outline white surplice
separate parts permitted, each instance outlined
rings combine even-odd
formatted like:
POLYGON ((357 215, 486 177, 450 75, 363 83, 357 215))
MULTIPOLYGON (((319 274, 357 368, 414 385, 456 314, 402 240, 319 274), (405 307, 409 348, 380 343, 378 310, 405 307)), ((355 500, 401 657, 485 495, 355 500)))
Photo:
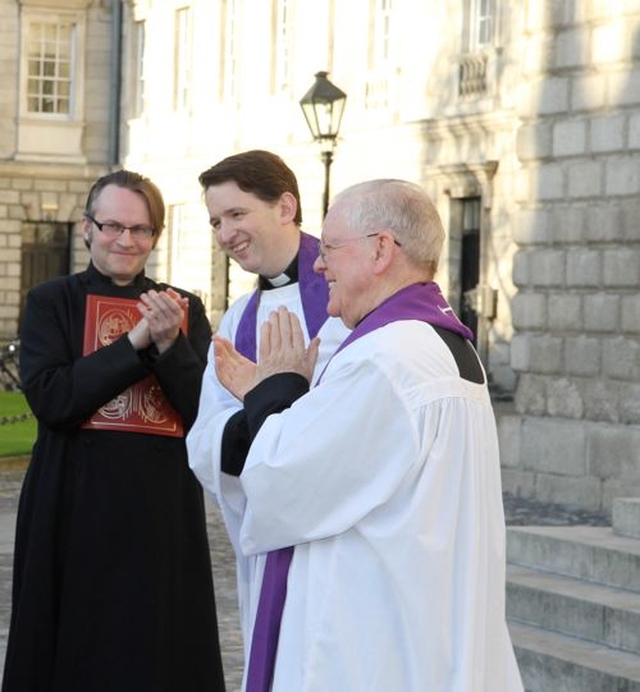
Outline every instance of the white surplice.
MULTIPOLYGON (((258 556, 247 559, 240 550, 237 538, 245 508, 245 499, 239 479, 220 472, 221 454, 221 441, 225 426, 230 417, 242 408, 241 403, 222 387, 216 375, 212 347, 208 354, 208 363, 203 378, 197 419, 187 435, 187 445, 189 464, 205 490, 220 508, 237 557, 237 577, 239 604, 245 651, 245 661, 248 661, 248 653, 264 566, 264 556, 258 556)), ((259 328, 279 306, 283 306, 298 316, 307 342, 309 338, 306 326, 298 282, 286 286, 261 292, 257 312, 257 323, 256 343, 259 348, 259 328)), ((350 333, 338 318, 329 318, 319 331, 320 349, 315 371, 317 377, 339 345, 350 333)), ((217 334, 234 342, 239 323, 252 294, 248 293, 237 300, 223 316, 217 334)))
MULTIPOLYGON (((268 417, 254 441, 238 483, 214 468, 214 488, 229 512, 234 510, 234 542, 247 557, 246 565, 259 564, 265 552, 287 546, 296 546, 289 573, 272 692, 519 692, 523 690, 505 620, 505 532, 496 426, 487 387, 462 379, 449 349, 430 325, 412 320, 391 323, 356 340, 333 358, 318 385, 282 413, 268 417)), ((247 582, 250 603, 257 603, 260 581, 247 582)))

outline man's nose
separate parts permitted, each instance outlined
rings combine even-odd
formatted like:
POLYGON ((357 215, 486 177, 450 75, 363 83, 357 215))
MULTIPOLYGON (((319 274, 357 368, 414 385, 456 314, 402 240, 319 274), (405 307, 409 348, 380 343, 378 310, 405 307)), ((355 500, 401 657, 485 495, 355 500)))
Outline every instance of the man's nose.
POLYGON ((326 268, 326 265, 323 258, 320 253, 315 260, 313 266, 313 272, 320 274, 324 272, 326 268))
POLYGON ((122 245, 130 246, 135 244, 133 236, 129 227, 125 227, 122 231, 117 238, 117 242, 122 245))
POLYGON ((219 225, 216 231, 216 237, 219 242, 223 244, 228 243, 234 236, 236 231, 235 226, 233 220, 221 220, 219 225))

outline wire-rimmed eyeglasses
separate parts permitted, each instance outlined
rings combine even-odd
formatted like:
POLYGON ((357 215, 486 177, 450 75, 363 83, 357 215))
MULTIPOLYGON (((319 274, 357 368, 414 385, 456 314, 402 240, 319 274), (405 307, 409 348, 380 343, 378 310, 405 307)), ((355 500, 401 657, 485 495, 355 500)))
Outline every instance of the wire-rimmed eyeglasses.
POLYGON ((143 224, 131 226, 126 226, 117 222, 111 221, 100 223, 92 216, 85 212, 84 216, 96 226, 100 232, 111 238, 115 238, 123 234, 125 230, 129 230, 132 237, 136 239, 147 239, 155 236, 155 229, 149 226, 143 224))
MULTIPOLYGON (((328 243, 320 240, 319 245, 319 258, 325 263, 327 254, 344 246, 351 242, 379 236, 380 232, 371 233, 354 237, 346 238, 338 242, 328 243)), ((401 243, 396 239, 394 237, 394 244, 401 247, 401 243)))

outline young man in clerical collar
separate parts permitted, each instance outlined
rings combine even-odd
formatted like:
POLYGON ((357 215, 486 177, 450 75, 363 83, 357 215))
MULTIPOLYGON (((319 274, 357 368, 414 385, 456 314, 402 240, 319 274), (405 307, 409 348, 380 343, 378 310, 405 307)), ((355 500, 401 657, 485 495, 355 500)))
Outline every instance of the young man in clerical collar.
MULTIPOLYGON (((302 208, 296 175, 279 156, 265 150, 252 150, 230 156, 218 162, 199 176, 211 227, 219 247, 246 271, 259 275, 257 288, 238 299, 223 316, 217 334, 231 341, 244 356, 256 361, 260 338, 260 327, 274 310, 284 306, 299 317, 307 342, 317 336, 320 340, 320 352, 316 368, 316 376, 349 332, 338 318, 329 318, 327 313, 328 287, 323 278, 314 272, 313 267, 319 253, 319 242, 317 238, 302 231, 302 208)), ((238 425, 242 425, 242 403, 221 386, 217 378, 211 348, 203 382, 197 419, 187 438, 190 465, 205 489, 219 504, 230 535, 234 536, 239 515, 238 510, 221 489, 238 483, 238 479, 221 471, 224 457, 242 455, 243 451, 233 448, 238 425)), ((249 581, 260 577, 261 563, 251 568, 233 540, 236 549, 239 597, 245 646, 250 641, 255 605, 249 598, 249 581)))

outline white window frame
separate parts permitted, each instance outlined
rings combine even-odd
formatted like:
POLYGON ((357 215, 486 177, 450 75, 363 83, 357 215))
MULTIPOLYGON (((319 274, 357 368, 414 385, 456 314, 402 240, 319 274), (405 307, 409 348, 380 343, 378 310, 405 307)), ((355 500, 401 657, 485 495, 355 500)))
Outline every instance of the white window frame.
POLYGON ((373 42, 373 68, 380 68, 391 65, 394 60, 396 48, 395 44, 394 27, 395 20, 394 15, 394 0, 375 0, 374 11, 373 42))
POLYGON ((146 77, 147 73, 146 58, 146 36, 147 26, 145 18, 133 22, 134 59, 133 70, 133 86, 132 117, 135 118, 142 116, 146 109, 146 77))
MULTIPOLYGON (((25 39, 22 46, 21 61, 20 111, 22 116, 30 117, 72 121, 78 119, 78 104, 81 99, 79 84, 79 46, 81 29, 77 14, 32 12, 25 10, 22 22, 25 39), (62 61, 56 58, 53 62, 56 74, 52 75, 33 77, 30 73, 30 66, 33 61, 33 55, 30 51, 33 40, 37 38, 33 33, 34 27, 51 27, 59 32, 62 27, 69 27, 69 76, 63 80, 58 73, 62 61), (34 93, 30 86, 34 81, 39 83, 38 98, 46 99, 43 88, 48 81, 53 89, 52 98, 58 98, 57 87, 65 83, 68 85, 68 110, 64 112, 30 109, 30 94, 34 93)), ((60 44, 56 41, 55 47, 56 55, 60 44)), ((41 34, 39 43, 43 43, 41 34)), ((39 59, 44 57, 40 52, 39 59)))
POLYGON ((398 3, 393 0, 370 0, 369 67, 365 88, 365 107, 369 112, 388 117, 397 103, 398 85, 398 77, 400 62, 400 43, 401 37, 399 33, 401 27, 398 3))
POLYGON ((495 13, 495 0, 471 0, 470 9, 470 15, 469 52, 474 52, 488 47, 494 44, 496 14, 495 13))
POLYGON ((82 139, 84 126, 84 94, 85 86, 84 59, 86 47, 86 12, 82 10, 62 10, 24 4, 21 8, 20 21, 20 33, 26 38, 21 42, 20 61, 18 135, 16 159, 26 160, 61 161, 84 163, 86 159, 83 153, 82 139), (29 45, 30 27, 38 24, 65 25, 72 27, 72 42, 69 79, 69 111, 65 113, 29 110, 28 96, 29 88, 29 45))
POLYGON ((178 112, 190 111, 193 73, 193 14, 191 6, 185 5, 175 9, 174 14, 174 72, 173 109, 178 112))
POLYGON ((275 89, 276 93, 285 93, 290 92, 292 85, 292 59, 294 29, 293 18, 293 2, 289 0, 276 0, 275 35, 275 89))
POLYGON ((240 4, 238 0, 226 0, 224 7, 224 35, 222 89, 222 95, 223 100, 234 100, 238 94, 238 45, 240 8, 240 4))

